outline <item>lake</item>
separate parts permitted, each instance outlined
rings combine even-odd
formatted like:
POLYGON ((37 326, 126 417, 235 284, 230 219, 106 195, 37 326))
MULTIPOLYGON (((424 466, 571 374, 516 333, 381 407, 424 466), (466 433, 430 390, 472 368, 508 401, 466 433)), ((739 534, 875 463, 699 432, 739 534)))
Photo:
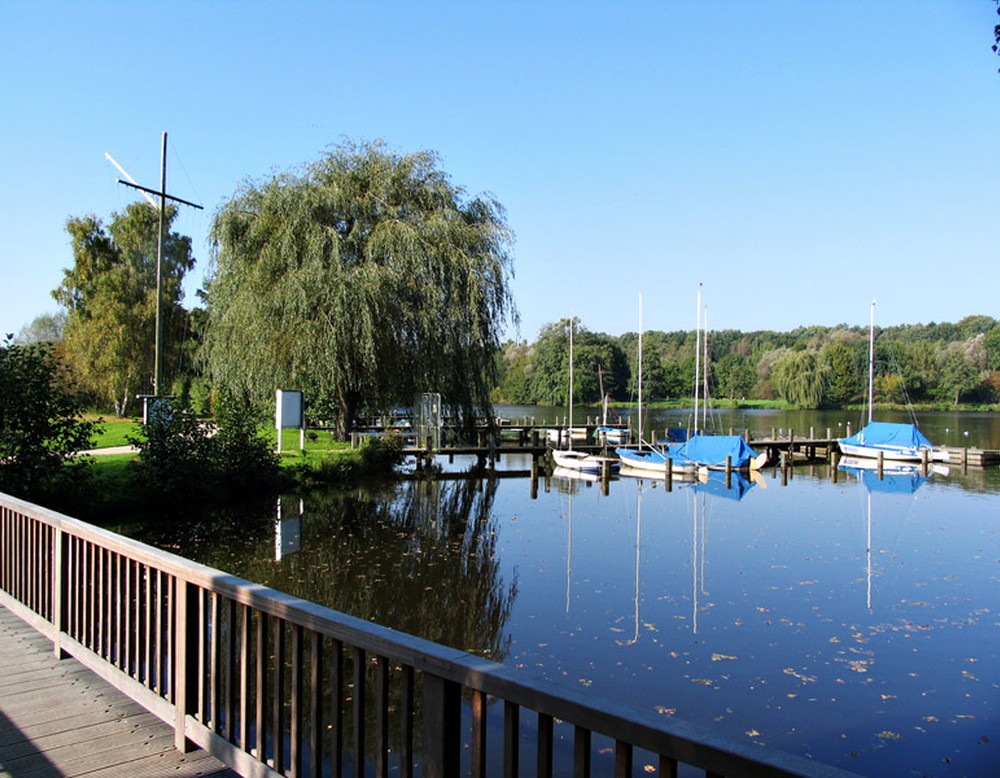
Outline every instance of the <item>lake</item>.
MULTIPOLYGON (((359 616, 510 664, 527 674, 613 698, 659 715, 714 726, 727 734, 870 775, 994 776, 1000 773, 1000 468, 877 477, 820 464, 797 464, 786 483, 775 469, 752 481, 676 483, 669 492, 662 482, 620 477, 607 486, 563 477, 542 478, 533 492, 529 479, 409 481, 382 487, 281 498, 280 503, 195 517, 167 525, 123 528, 127 533, 213 566, 359 616)), ((929 414, 920 426, 936 444, 996 446, 1000 433, 993 415, 929 414)), ((716 419, 724 429, 838 428, 836 415, 729 412, 716 419)), ((682 426, 681 411, 651 416, 654 427, 682 426)), ((503 457, 502 469, 528 469, 527 458, 503 457)))

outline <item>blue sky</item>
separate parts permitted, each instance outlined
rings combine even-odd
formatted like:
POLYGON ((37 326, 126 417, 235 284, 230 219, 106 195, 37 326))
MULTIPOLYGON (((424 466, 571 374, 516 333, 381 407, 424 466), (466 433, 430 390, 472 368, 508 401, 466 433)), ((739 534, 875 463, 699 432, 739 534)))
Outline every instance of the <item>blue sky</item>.
POLYGON ((643 293, 646 329, 692 329, 698 283, 702 281, 710 328, 790 330, 799 325, 867 324, 872 297, 880 325, 953 321, 974 313, 1000 318, 994 168, 1000 115, 1000 59, 990 49, 997 8, 991 0, 664 0, 660 2, 167 2, 8 2, 0 5, 0 333, 15 332, 39 314, 58 310, 50 294, 71 262, 66 219, 93 213, 105 219, 137 197, 103 156, 108 151, 142 184, 159 185, 161 132, 168 132, 168 191, 206 207, 183 210, 174 227, 193 238, 198 267, 187 286, 189 305, 209 263, 207 234, 213 213, 242 183, 309 163, 342 139, 383 139, 396 151, 434 150, 452 181, 471 193, 492 192, 503 204, 516 237, 514 291, 521 319, 519 338, 534 340, 542 326, 572 313, 590 330, 618 334, 637 329, 637 296, 643 293))

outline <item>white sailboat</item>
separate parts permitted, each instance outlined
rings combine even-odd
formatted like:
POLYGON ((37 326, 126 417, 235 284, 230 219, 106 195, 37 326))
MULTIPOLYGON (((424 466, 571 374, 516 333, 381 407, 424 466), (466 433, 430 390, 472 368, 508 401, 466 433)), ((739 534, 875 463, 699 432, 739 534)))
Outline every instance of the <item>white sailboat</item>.
POLYGON ((873 418, 874 358, 874 312, 876 301, 871 302, 869 349, 869 368, 867 398, 867 424, 853 436, 838 439, 838 445, 844 456, 900 462, 947 462, 949 458, 948 450, 935 447, 920 431, 914 423, 875 422, 873 418))
POLYGON ((568 408, 569 412, 567 448, 554 448, 551 453, 556 466, 570 470, 597 473, 618 468, 618 460, 581 451, 573 448, 573 406, 574 376, 573 371, 574 321, 571 316, 569 327, 569 393, 568 408))

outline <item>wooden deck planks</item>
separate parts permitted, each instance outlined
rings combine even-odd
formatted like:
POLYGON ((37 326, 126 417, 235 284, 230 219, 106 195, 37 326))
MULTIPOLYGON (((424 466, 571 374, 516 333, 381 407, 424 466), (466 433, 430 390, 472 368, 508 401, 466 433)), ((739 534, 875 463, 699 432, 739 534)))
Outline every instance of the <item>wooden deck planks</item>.
POLYGON ((160 776, 236 778, 235 773, 203 751, 181 754, 173 746, 173 730, 139 705, 98 678, 74 659, 56 660, 49 641, 4 608, 0 606, 0 778, 39 778, 85 776, 94 778, 156 778, 160 776))

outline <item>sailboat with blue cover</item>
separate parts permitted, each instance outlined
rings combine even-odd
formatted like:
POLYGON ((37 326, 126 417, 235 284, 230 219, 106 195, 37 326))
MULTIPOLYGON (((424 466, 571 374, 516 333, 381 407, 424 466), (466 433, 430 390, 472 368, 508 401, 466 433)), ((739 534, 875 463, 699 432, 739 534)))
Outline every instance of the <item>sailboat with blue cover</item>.
POLYGON ((665 471, 667 460, 671 460, 671 471, 676 474, 694 474, 704 469, 721 470, 727 466, 736 470, 758 469, 766 464, 767 453, 759 454, 750 447, 742 437, 735 435, 701 435, 698 429, 700 335, 701 327, 701 290, 699 285, 698 300, 698 318, 696 326, 696 360, 694 429, 691 437, 682 443, 670 445, 665 448, 643 448, 641 442, 642 337, 641 316, 639 337, 640 445, 639 449, 619 448, 615 450, 624 466, 661 473, 665 471))
POLYGON ((871 304, 871 314, 869 348, 869 377, 867 395, 868 412, 866 425, 855 434, 838 440, 841 453, 846 456, 900 462, 948 462, 949 451, 934 446, 928 438, 920 431, 915 423, 878 422, 873 420, 874 354, 874 314, 875 300, 871 304))

